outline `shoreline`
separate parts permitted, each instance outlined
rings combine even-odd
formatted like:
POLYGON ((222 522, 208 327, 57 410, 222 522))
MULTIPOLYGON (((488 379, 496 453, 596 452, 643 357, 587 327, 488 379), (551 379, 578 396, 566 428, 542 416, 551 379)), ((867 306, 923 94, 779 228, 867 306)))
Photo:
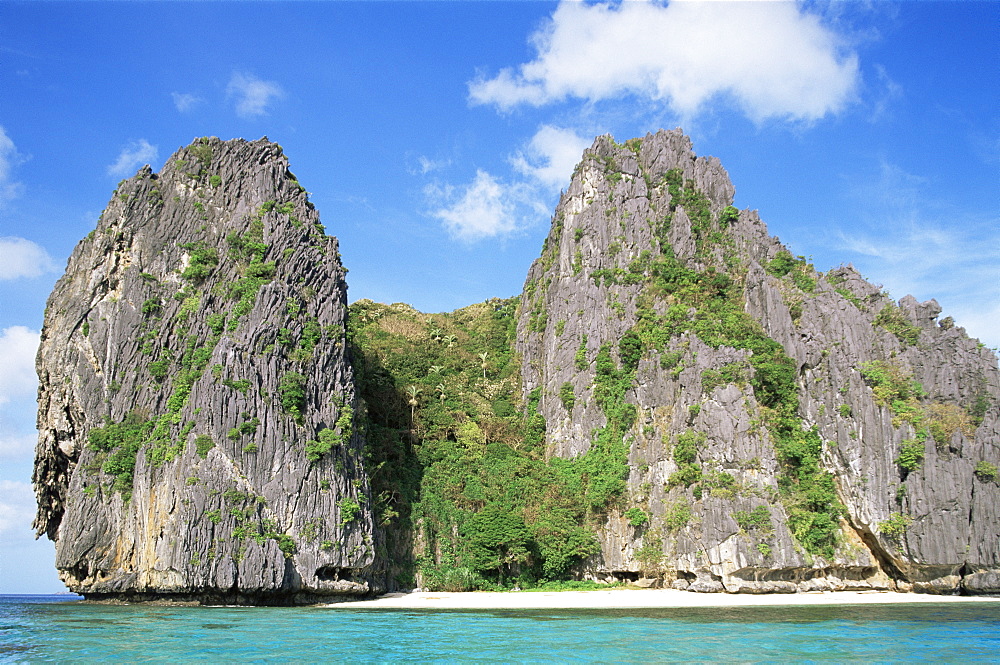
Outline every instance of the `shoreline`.
POLYGON ((496 610, 545 609, 628 609, 795 606, 960 603, 996 603, 1000 608, 1000 597, 982 596, 952 596, 868 590, 857 591, 808 592, 789 594, 749 594, 699 593, 670 589, 601 589, 595 590, 539 592, 426 592, 392 593, 368 600, 346 601, 319 605, 331 609, 441 609, 445 610, 468 609, 496 610))

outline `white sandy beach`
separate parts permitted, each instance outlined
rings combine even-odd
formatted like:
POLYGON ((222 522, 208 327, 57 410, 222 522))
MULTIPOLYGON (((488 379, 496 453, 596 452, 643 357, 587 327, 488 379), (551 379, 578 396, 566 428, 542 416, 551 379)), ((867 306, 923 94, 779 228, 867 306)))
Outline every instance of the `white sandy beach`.
POLYGON ((388 594, 371 600, 351 601, 326 605, 331 608, 462 609, 583 609, 727 607, 877 604, 909 603, 914 604, 937 603, 996 603, 1000 607, 1000 598, 975 596, 952 596, 872 591, 851 591, 784 594, 759 594, 695 593, 670 589, 609 589, 603 590, 548 592, 420 592, 388 594))

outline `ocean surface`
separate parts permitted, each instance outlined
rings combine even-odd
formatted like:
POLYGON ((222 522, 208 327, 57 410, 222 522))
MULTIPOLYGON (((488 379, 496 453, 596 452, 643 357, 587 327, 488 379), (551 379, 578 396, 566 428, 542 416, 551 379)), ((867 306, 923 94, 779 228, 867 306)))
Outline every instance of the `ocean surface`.
POLYGON ((75 661, 166 662, 189 661, 340 661, 631 662, 711 660, 738 661, 1000 661, 1000 603, 978 604, 667 609, 655 610, 548 610, 466 611, 356 610, 313 608, 273 608, 113 606, 66 602, 74 596, 0 596, 0 662, 75 661))

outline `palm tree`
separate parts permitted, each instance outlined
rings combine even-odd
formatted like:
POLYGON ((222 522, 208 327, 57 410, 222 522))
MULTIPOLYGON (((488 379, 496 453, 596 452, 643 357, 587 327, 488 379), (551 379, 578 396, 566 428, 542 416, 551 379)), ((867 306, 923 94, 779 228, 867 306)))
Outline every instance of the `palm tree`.
POLYGON ((445 388, 443 384, 439 384, 436 386, 436 390, 440 393, 439 397, 442 402, 444 401, 446 397, 445 392, 445 388))
POLYGON ((433 365, 429 368, 429 373, 435 373, 440 374, 443 369, 443 366, 433 365))
POLYGON ((415 409, 418 404, 417 396, 422 392, 421 388, 414 385, 409 385, 405 391, 409 398, 408 403, 411 408, 411 427, 412 429, 415 415, 415 409))
POLYGON ((456 335, 450 334, 443 337, 443 341, 446 343, 448 348, 452 348, 455 344, 457 340, 456 335))
POLYGON ((485 351, 477 355, 480 359, 483 372, 483 378, 486 379, 487 361, 488 352, 485 351))

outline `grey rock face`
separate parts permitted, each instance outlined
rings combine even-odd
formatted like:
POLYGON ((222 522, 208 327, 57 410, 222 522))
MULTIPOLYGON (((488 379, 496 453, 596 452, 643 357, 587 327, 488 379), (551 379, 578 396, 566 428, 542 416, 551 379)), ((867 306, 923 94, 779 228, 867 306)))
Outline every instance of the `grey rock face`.
POLYGON ((58 572, 71 590, 92 597, 158 598, 180 596, 227 602, 294 602, 316 596, 369 593, 379 588, 372 572, 376 539, 362 459, 363 437, 353 425, 355 390, 345 343, 346 289, 336 239, 325 235, 314 208, 290 171, 280 147, 267 141, 201 139, 174 154, 158 175, 147 167, 120 185, 93 232, 78 245, 49 300, 38 357, 40 434, 34 478, 39 507, 35 528, 56 542, 58 572))
POLYGON ((723 226, 718 217, 733 201, 734 189, 718 160, 694 156, 689 140, 677 129, 618 144, 601 136, 585 154, 557 208, 541 257, 530 268, 522 298, 518 332, 525 394, 540 389, 539 411, 546 419, 549 454, 568 458, 587 453, 606 419, 595 397, 596 354, 607 343, 619 365, 618 343, 649 309, 662 316, 673 303, 667 296, 650 297, 642 261, 668 251, 690 270, 727 272, 741 285, 743 308, 794 362, 800 421, 822 439, 821 469, 833 474, 837 497, 844 507, 832 556, 809 555, 789 523, 790 506, 778 487, 783 470, 760 398, 744 379, 705 386, 705 373, 745 362, 751 351, 707 344, 690 331, 673 337, 662 349, 645 351, 626 396, 639 415, 624 440, 629 448, 628 497, 606 514, 600 533, 602 551, 587 563, 588 577, 634 579, 654 572, 677 589, 755 593, 868 588, 891 588, 938 593, 996 593, 1000 558, 1000 486, 973 473, 977 463, 1000 464, 1000 377, 995 356, 947 319, 939 322, 937 302, 919 303, 909 296, 896 303, 848 266, 821 273, 789 254, 753 211, 741 210, 723 226), (698 463, 716 482, 697 492, 670 479, 680 468, 671 451, 681 433, 699 435, 698 463), (694 213, 673 197, 664 176, 671 170, 703 193, 713 221, 710 228, 695 229, 694 213), (881 395, 869 363, 875 363, 907 385, 918 381, 924 392, 897 404, 881 395), (646 511, 650 521, 636 528, 623 516, 628 506, 646 511), (568 414, 559 394, 571 385, 576 401, 568 414), (747 522, 747 516, 763 509, 771 524, 747 522), (699 232, 715 239, 707 251, 698 250, 699 232), (776 268, 783 260, 795 269, 776 268))
MULTIPOLYGON (((892 300, 848 265, 820 274, 773 239, 755 212, 732 209, 734 189, 718 160, 695 155, 679 129, 619 144, 600 136, 581 162, 556 211, 541 257, 529 270, 520 306, 517 343, 525 394, 537 393, 550 456, 587 455, 608 421, 597 395, 599 351, 618 369, 624 367, 621 342, 651 318, 693 321, 707 314, 677 293, 651 288, 652 262, 665 256, 700 276, 727 275, 744 319, 783 350, 797 406, 795 428, 816 434, 818 477, 829 478, 842 510, 832 522, 834 544, 822 549, 807 543, 818 527, 803 522, 802 495, 789 495, 790 471, 774 427, 777 410, 757 388, 753 350, 706 341, 692 324, 642 347, 623 397, 636 413, 621 441, 627 448, 627 492, 595 519, 601 548, 580 571, 593 579, 620 579, 699 592, 755 593, 888 588, 935 593, 1000 593, 1000 373, 996 358, 941 313, 936 301, 892 300)), ((389 584, 382 537, 373 518, 358 397, 345 339, 346 289, 335 238, 327 237, 279 147, 271 143, 204 139, 178 151, 158 175, 146 168, 120 185, 92 234, 79 244, 48 303, 38 359, 40 432, 34 478, 39 508, 34 527, 57 543, 57 567, 70 589, 94 598, 184 598, 210 602, 287 603, 377 592, 389 584)))

